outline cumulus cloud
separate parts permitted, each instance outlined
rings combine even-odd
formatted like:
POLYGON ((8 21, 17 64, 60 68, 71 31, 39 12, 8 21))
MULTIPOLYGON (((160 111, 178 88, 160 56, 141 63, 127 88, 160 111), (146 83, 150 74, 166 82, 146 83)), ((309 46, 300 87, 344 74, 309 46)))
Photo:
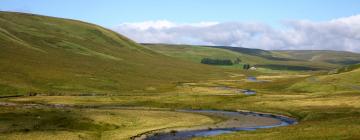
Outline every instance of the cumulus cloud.
POLYGON ((124 23, 114 28, 114 30, 131 38, 138 42, 145 43, 160 43, 183 44, 206 45, 229 46, 237 46, 253 48, 257 48, 271 50, 336 50, 360 52, 360 15, 336 19, 328 21, 318 22, 303 20, 299 20, 287 21, 283 23, 284 28, 276 29, 268 25, 260 23, 227 22, 223 23, 213 22, 189 23, 182 24, 171 22, 166 20, 141 22, 137 23, 124 23))

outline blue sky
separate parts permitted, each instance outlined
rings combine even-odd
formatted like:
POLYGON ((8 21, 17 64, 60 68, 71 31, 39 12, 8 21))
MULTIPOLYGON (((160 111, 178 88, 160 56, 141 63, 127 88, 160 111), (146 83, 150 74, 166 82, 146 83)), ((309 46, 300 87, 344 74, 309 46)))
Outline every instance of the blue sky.
POLYGON ((147 43, 195 44, 200 45, 238 46, 252 48, 257 48, 271 50, 339 50, 345 51, 360 52, 360 0, 0 0, 0 10, 9 11, 27 12, 44 15, 67 18, 76 19, 101 25, 118 32, 138 42, 147 43))
POLYGON ((291 20, 306 19, 316 21, 328 20, 341 17, 345 17, 358 14, 360 13, 360 0, 268 0, 100 0, 35 0, 0 0, 0 10, 7 10, 28 12, 45 15, 83 20, 108 27, 112 27, 121 23, 128 22, 138 22, 152 20, 167 20, 180 23, 189 23, 206 21, 229 22, 227 21, 252 22, 260 22, 276 26, 283 20, 291 20))

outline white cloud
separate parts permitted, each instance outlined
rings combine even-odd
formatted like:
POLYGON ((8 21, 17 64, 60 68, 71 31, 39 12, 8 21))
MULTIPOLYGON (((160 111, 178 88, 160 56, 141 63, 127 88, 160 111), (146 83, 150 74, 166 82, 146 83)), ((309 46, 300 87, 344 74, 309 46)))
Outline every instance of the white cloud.
POLYGON ((178 26, 174 23, 166 20, 160 20, 158 21, 148 21, 136 23, 124 23, 120 25, 119 26, 119 27, 133 29, 138 30, 142 30, 142 31, 146 30, 153 29, 159 30, 164 29, 175 27, 178 26))
POLYGON ((284 22, 284 28, 280 29, 275 29, 267 25, 259 23, 225 22, 227 23, 209 22, 205 22, 185 24, 176 23, 164 20, 158 21, 150 21, 135 23, 125 23, 117 26, 114 30, 131 38, 138 42, 145 43, 161 43, 184 44, 210 45, 229 46, 240 46, 244 47, 265 49, 272 50, 285 50, 289 49, 306 50, 339 50, 360 52, 360 15, 347 17, 323 22, 318 22, 302 20, 296 20, 284 22))

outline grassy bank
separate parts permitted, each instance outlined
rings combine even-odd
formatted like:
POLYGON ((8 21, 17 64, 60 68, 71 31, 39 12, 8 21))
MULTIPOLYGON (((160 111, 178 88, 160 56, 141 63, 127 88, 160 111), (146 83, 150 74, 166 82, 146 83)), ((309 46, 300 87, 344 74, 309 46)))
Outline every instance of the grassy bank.
POLYGON ((67 139, 127 139, 138 134, 153 130, 176 127, 183 127, 195 125, 199 125, 213 122, 213 119, 200 115, 185 113, 180 113, 169 111, 130 110, 112 109, 82 109, 66 108, 62 109, 44 108, 33 108, 29 107, 25 108, 13 107, 0 107, 0 132, 1 134, 0 139, 23 139, 23 138, 35 140, 42 139, 56 139, 60 140, 67 139))

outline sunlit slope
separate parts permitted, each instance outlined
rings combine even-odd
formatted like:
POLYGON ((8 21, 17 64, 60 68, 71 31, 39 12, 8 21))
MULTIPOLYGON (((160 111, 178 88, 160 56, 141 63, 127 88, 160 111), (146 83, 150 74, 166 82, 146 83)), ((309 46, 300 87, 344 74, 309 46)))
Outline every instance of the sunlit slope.
POLYGON ((202 58, 208 58, 229 59, 234 60, 239 57, 242 61, 242 63, 246 63, 260 67, 277 70, 328 70, 333 69, 339 67, 339 65, 329 63, 325 62, 313 62, 306 60, 288 57, 283 54, 276 52, 268 51, 257 49, 253 49, 236 47, 214 46, 198 46, 178 45, 156 44, 145 44, 146 46, 155 51, 161 53, 165 55, 174 57, 199 63, 202 58))
POLYGON ((117 94, 130 91, 152 90, 156 91, 169 88, 176 82, 180 81, 205 79, 221 75, 220 71, 215 68, 174 59, 154 52, 118 34, 104 28, 95 25, 73 20, 18 13, 0 12, 0 94, 4 95, 11 94, 22 94, 28 92, 35 92, 51 94, 70 94, 68 93, 85 94, 99 93, 108 94, 117 94))
POLYGON ((351 65, 345 66, 334 71, 336 72, 333 72, 338 74, 341 73, 348 72, 359 69, 360 68, 360 64, 355 64, 357 65, 351 65))
POLYGON ((350 71, 346 72, 342 72, 338 74, 333 74, 318 76, 311 77, 301 82, 295 84, 288 89, 293 90, 300 92, 324 92, 329 93, 339 92, 354 91, 359 92, 360 90, 360 68, 355 68, 355 67, 350 71))
POLYGON ((339 65, 349 65, 356 64, 360 63, 360 54, 356 53, 340 51, 317 50, 316 50, 298 50, 294 51, 273 51, 280 54, 285 57, 303 60, 307 60, 313 62, 324 62, 339 65))

